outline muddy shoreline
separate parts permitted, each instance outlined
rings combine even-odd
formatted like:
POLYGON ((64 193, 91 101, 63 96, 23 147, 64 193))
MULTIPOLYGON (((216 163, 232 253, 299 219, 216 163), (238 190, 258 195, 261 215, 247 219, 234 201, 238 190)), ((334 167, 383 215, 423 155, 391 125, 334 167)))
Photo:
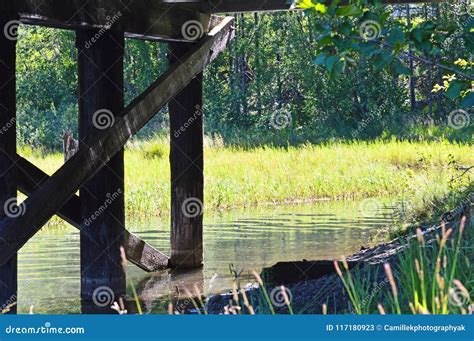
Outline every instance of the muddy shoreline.
MULTIPOLYGON (((274 309, 275 313, 289 313, 289 309, 285 303, 280 288, 282 284, 286 289, 287 295, 291 302, 292 310, 298 314, 348 314, 355 313, 348 296, 344 289, 343 284, 334 267, 334 260, 321 260, 315 261, 303 260, 292 262, 284 262, 278 263, 271 267, 263 269, 261 274, 274 309), (326 312, 322 311, 325 304, 326 312)), ((358 252, 346 258, 351 273, 368 278, 372 284, 373 291, 387 290, 389 286, 383 268, 384 263, 389 263, 392 267, 396 267, 398 260, 398 256, 416 236, 415 232, 406 236, 400 237, 387 243, 381 244, 371 248, 363 248, 358 252)), ((208 299, 205 308, 209 314, 221 314, 226 310, 234 305, 232 292, 213 296, 208 299)), ((270 313, 267 301, 263 300, 262 289, 257 284, 243 288, 254 311, 263 314, 270 313)), ((437 232, 441 229, 441 225, 424 229, 422 233, 427 244, 432 243, 435 239, 437 232)), ((445 226, 456 228, 457 223, 449 223, 445 226)), ((244 313, 247 312, 244 304, 239 304, 244 313)))

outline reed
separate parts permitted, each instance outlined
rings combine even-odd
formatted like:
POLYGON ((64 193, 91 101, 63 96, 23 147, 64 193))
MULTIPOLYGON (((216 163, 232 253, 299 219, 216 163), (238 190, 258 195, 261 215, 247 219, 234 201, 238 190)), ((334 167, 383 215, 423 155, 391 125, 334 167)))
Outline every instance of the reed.
MULTIPOLYGON (((431 209, 439 206, 439 201, 443 201, 447 194, 466 184, 458 180, 453 188, 451 180, 459 174, 454 166, 474 164, 472 145, 445 141, 429 142, 386 141, 360 142, 331 142, 315 145, 310 144, 285 148, 266 146, 250 148, 227 146, 219 139, 207 139, 205 150, 205 211, 210 213, 225 209, 249 206, 310 201, 321 199, 351 199, 388 196, 410 199, 409 210, 413 216, 417 215, 425 218, 431 214, 431 209)), ((138 217, 167 215, 170 208, 170 191, 169 142, 164 138, 158 137, 150 140, 129 142, 125 153, 126 213, 132 220, 138 217)), ((63 163, 63 157, 59 154, 43 154, 28 148, 20 150, 21 154, 51 175, 63 163)))
POLYGON ((474 288, 474 277, 471 268, 473 238, 472 223, 468 228, 466 218, 462 218, 457 228, 448 228, 444 225, 433 240, 426 241, 420 229, 417 234, 417 238, 410 240, 404 247, 403 251, 398 254, 398 258, 395 264, 385 264, 384 267, 387 280, 390 286, 382 289, 365 309, 361 309, 360 297, 357 293, 370 291, 372 275, 366 274, 365 280, 351 280, 355 276, 348 270, 342 272, 336 261, 335 266, 354 309, 357 314, 383 313, 400 314, 466 314, 472 312, 473 306, 471 295, 474 288))

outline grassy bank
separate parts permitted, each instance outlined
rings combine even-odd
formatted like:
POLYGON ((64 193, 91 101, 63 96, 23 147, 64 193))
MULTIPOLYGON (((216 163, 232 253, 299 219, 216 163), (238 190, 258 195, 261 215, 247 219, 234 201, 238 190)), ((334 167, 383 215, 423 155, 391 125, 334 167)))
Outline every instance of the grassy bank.
POLYGON ((430 234, 423 234, 421 229, 417 230, 416 237, 403 241, 397 255, 385 263, 377 265, 366 263, 351 269, 344 259, 340 262, 334 261, 335 272, 339 276, 330 278, 324 283, 322 277, 318 285, 306 285, 304 294, 298 284, 287 287, 275 287, 266 285, 257 273, 253 273, 260 288, 247 291, 243 289, 237 274, 229 302, 222 310, 227 314, 329 314, 471 314, 474 307, 472 299, 474 275, 471 270, 472 266, 473 225, 464 219, 450 227, 444 227, 430 234), (328 292, 328 285, 338 289, 328 292), (304 301, 297 295, 304 295, 304 301))
MULTIPOLYGON (((432 142, 405 142, 391 141, 336 143, 283 148, 263 147, 254 148, 224 147, 220 140, 207 140, 205 151, 205 208, 207 212, 249 205, 317 200, 322 198, 345 199, 381 196, 401 196, 415 203, 434 203, 435 199, 444 197, 449 190, 464 185, 458 181, 450 184, 450 180, 458 174, 454 166, 474 164, 474 154, 471 145, 444 141, 432 142)), ((169 152, 168 141, 158 138, 153 140, 128 143, 126 154, 126 194, 127 214, 133 217, 168 214, 170 199, 170 171, 168 158, 169 152)), ((24 149, 19 152, 50 174, 63 163, 61 154, 42 155, 32 150, 24 149)))

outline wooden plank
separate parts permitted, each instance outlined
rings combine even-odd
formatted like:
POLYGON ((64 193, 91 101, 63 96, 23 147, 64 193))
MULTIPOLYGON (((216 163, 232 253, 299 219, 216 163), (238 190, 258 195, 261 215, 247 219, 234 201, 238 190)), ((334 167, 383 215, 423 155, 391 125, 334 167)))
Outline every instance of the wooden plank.
POLYGON ((203 27, 203 33, 208 32, 212 23, 210 15, 201 13, 193 8, 187 8, 154 0, 14 0, 22 22, 29 24, 68 29, 99 29, 100 36, 109 26, 112 30, 124 32, 127 37, 151 40, 170 40, 185 41, 189 40, 183 34, 183 26, 187 23, 196 21, 203 27))
MULTIPOLYGON (((211 14, 220 13, 268 11, 290 10, 291 2, 284 0, 264 0, 260 1, 250 0, 169 1, 149 0, 16 0, 15 4, 20 15, 20 19, 23 23, 27 24, 75 30, 82 29, 98 29, 101 34, 108 29, 125 32, 125 37, 149 40, 162 41, 177 41, 186 42, 190 41, 183 28, 190 26, 195 27, 196 21, 204 34, 210 32, 215 26, 216 22, 211 14)), ((421 3, 438 3, 446 0, 386 0, 382 2, 390 4, 421 3)), ((328 0, 329 5, 333 0, 328 0)), ((341 1, 342 6, 346 1, 341 1)))
MULTIPOLYGON (((204 181, 203 170, 204 166, 203 155, 203 78, 201 72, 188 86, 173 98, 169 104, 170 126, 171 202, 171 256, 170 263, 172 268, 198 268, 202 266, 203 258, 203 209, 204 181)), ((171 43, 168 54, 171 65, 178 63, 192 47, 192 44, 180 43, 171 43)))
POLYGON ((264 0, 260 1, 250 0, 241 0, 237 1, 233 0, 209 0, 200 2, 197 6, 199 10, 205 13, 220 13, 243 12, 271 11, 284 10, 289 10, 292 5, 292 1, 284 0, 264 0))
MULTIPOLYGON (((14 169, 14 158, 16 152, 16 41, 13 36, 7 36, 13 20, 17 18, 11 13, 3 9, 0 13, 0 27, 7 30, 0 33, 0 219, 10 216, 15 216, 21 213, 21 209, 16 204, 16 181, 14 169)), ((10 254, 11 258, 0 267, 0 313, 3 311, 7 313, 16 313, 17 289, 17 257, 16 252, 10 254)))
POLYGON ((191 81, 197 75, 222 52, 234 35, 232 27, 233 17, 227 17, 185 55, 180 63, 176 63, 143 93, 138 97, 126 108, 123 117, 116 118, 114 125, 110 128, 99 132, 89 146, 81 145, 79 152, 75 155, 24 202, 25 214, 15 219, 7 218, 0 222, 0 265, 4 264, 11 257, 50 219, 79 188, 88 179, 95 174, 124 146, 128 139, 141 129, 171 98, 184 89, 191 81))
MULTIPOLYGON (((139 237, 125 229, 123 232, 124 236, 124 243, 127 260, 141 269, 147 272, 157 272, 168 268, 169 257, 154 248, 139 237)), ((40 185, 50 177, 48 175, 24 158, 17 156, 15 163, 17 167, 16 171, 18 190, 28 196, 42 186, 40 185)), ((73 195, 56 214, 75 228, 80 229, 81 225, 81 202, 79 196, 73 195)))
MULTIPOLYGON (((244 12, 273 11, 278 11, 289 10, 292 6, 292 1, 286 0, 263 0, 259 1, 251 0, 210 0, 197 3, 196 4, 190 3, 189 6, 193 6, 200 11, 206 13, 221 13, 244 12)), ((443 2, 443 0, 382 0, 382 3, 391 4, 422 3, 436 3, 443 2)), ((330 5, 334 0, 327 0, 326 4, 330 5)), ((347 1, 342 0, 339 5, 347 4, 347 1)))
MULTIPOLYGON (((121 257, 121 249, 124 245, 125 214, 124 153, 122 147, 107 163, 104 167, 80 187, 81 213, 80 243, 81 293, 82 300, 92 302, 97 289, 105 287, 114 293, 115 298, 124 297, 126 293, 126 276, 121 257)), ((76 47, 78 51, 79 111, 79 138, 82 142, 81 148, 86 148, 92 142, 92 138, 112 121, 116 115, 123 115, 124 103, 124 52, 125 40, 123 32, 107 31, 102 34, 97 30, 77 30, 76 35, 76 47), (91 46, 87 44, 97 36, 101 36, 91 46)), ((95 308, 88 312, 96 312, 95 308)), ((97 309, 98 313, 103 309, 97 309)))

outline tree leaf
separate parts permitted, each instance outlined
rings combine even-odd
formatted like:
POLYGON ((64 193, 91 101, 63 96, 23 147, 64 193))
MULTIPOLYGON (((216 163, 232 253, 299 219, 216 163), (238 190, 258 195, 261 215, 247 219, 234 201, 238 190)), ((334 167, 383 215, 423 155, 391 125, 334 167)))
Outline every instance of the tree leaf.
POLYGON ((325 61, 325 65, 329 72, 332 73, 335 65, 340 59, 340 57, 338 56, 333 55, 328 57, 327 57, 325 61))
POLYGON ((461 107, 464 108, 470 108, 474 106, 474 93, 472 92, 469 93, 469 94, 464 97, 460 104, 461 107))
POLYGON ((388 43, 395 46, 396 47, 400 47, 403 43, 405 40, 405 33, 398 27, 391 30, 388 37, 388 43))
POLYGON ((452 81, 448 89, 446 90, 445 95, 452 100, 456 99, 460 94, 463 88, 463 83, 459 81, 452 81))
POLYGON ((400 59, 396 58, 395 57, 392 64, 394 72, 398 75, 409 75, 411 74, 411 70, 400 61, 400 59))
POLYGON ((377 71, 378 70, 379 71, 385 67, 389 64, 392 58, 392 56, 390 53, 383 51, 382 51, 376 55, 374 59, 374 65, 377 71))
POLYGON ((351 4, 349 5, 343 6, 337 9, 336 14, 338 16, 343 16, 341 17, 348 16, 357 16, 363 14, 363 12, 360 8, 353 4, 351 4))
POLYGON ((317 65, 321 66, 325 65, 325 60, 327 56, 323 53, 321 54, 320 54, 314 59, 314 63, 317 65))

